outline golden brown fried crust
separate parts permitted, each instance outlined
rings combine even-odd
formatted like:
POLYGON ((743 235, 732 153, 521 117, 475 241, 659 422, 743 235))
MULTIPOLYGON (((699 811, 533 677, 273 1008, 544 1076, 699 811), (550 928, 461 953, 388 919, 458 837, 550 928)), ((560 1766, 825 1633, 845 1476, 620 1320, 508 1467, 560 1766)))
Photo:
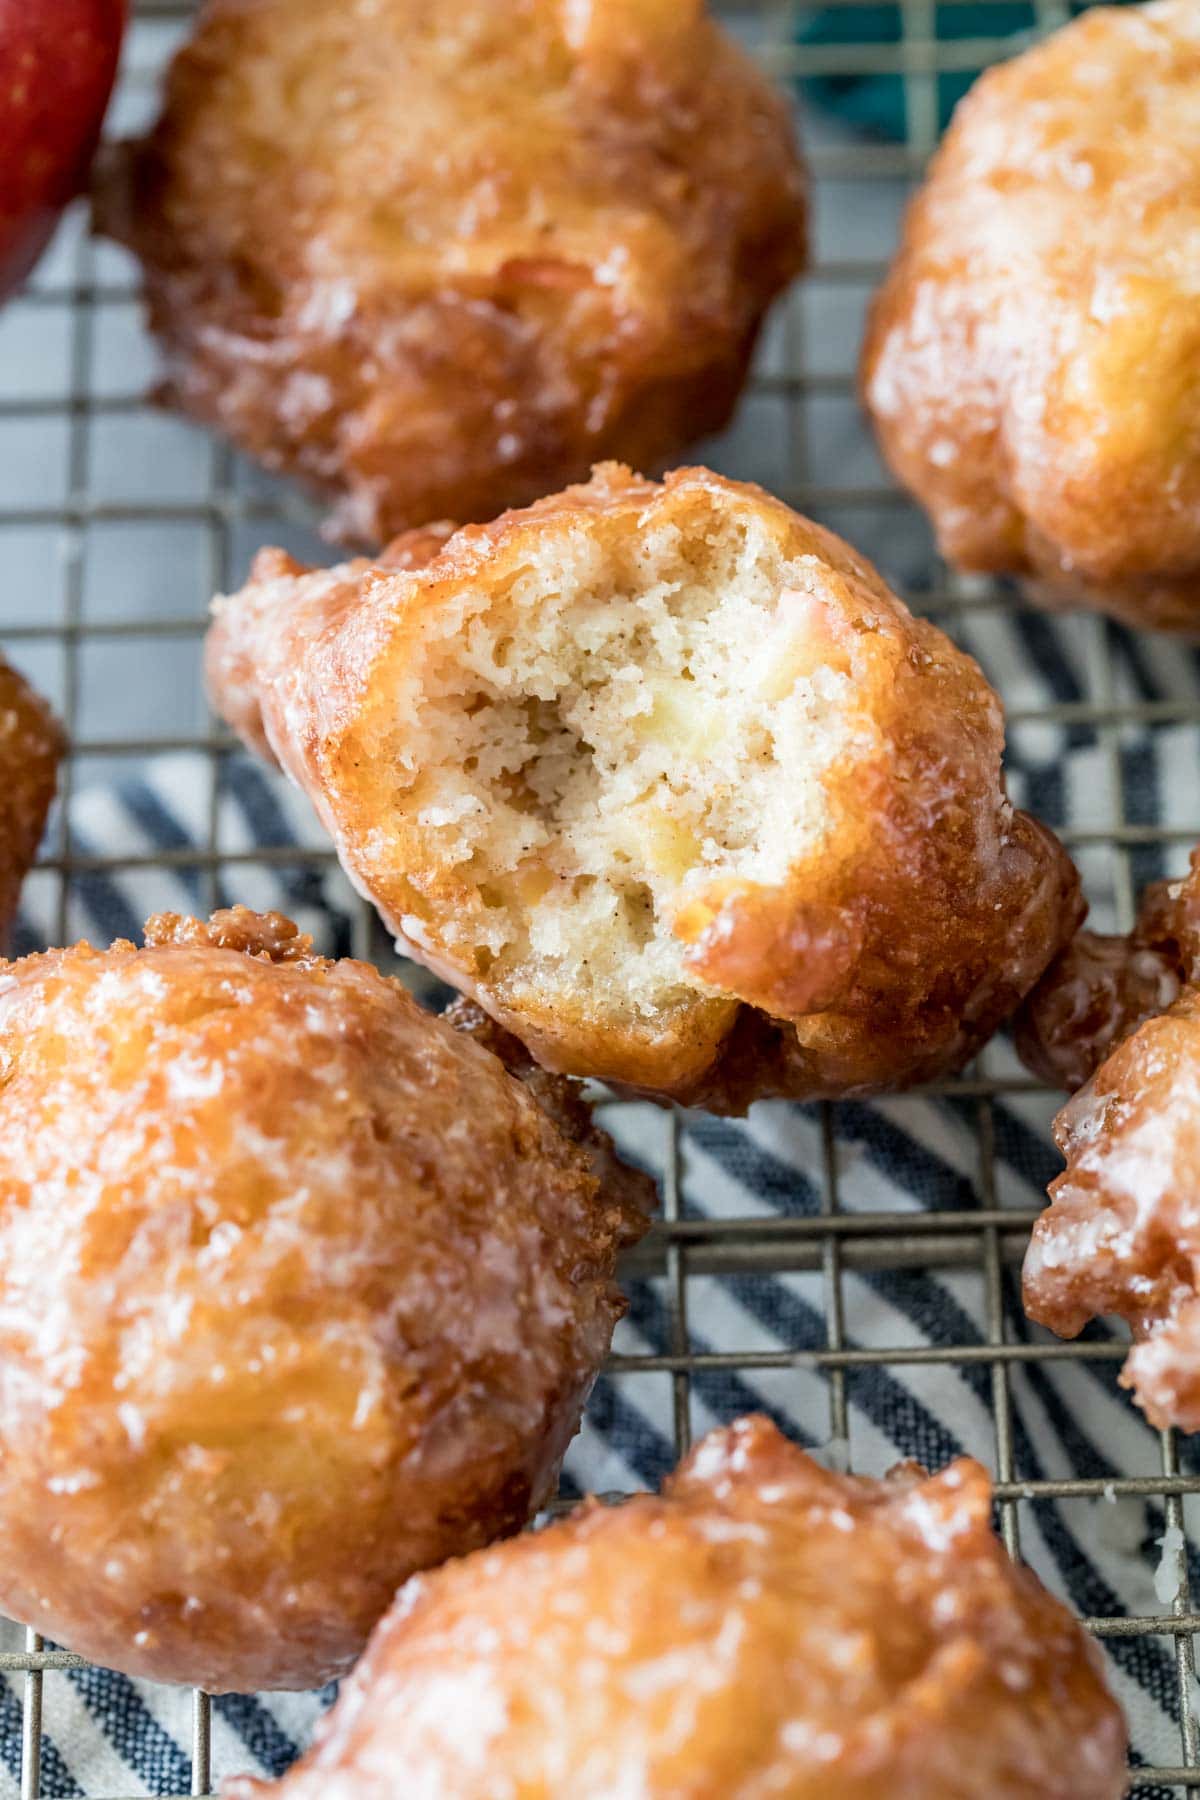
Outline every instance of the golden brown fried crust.
MULTIPOLYGON (((233 950, 274 963, 288 963, 322 969, 328 961, 314 953, 311 936, 301 933, 295 923, 279 912, 257 913, 242 905, 218 910, 205 919, 170 913, 154 914, 144 923, 143 942, 147 949, 169 946, 200 946, 233 950)), ((121 939, 112 948, 137 948, 121 939)))
POLYGON ((1031 1071, 1049 1083, 1074 1091, 1090 1078, 1118 1044, 1144 1021, 1162 1013, 1176 1000, 1184 986, 1200 979, 1200 852, 1192 852, 1190 874, 1180 882, 1157 882, 1146 890, 1134 928, 1128 935, 1109 935, 1080 930, 1054 962, 1017 1014, 1014 1033, 1018 1052, 1031 1071))
POLYGON ((583 1152, 608 1199, 619 1202, 626 1220, 625 1243, 639 1241, 659 1200, 656 1184, 649 1175, 622 1160, 608 1134, 596 1122, 592 1105, 585 1099, 581 1082, 541 1068, 515 1034, 504 1029, 474 1001, 460 996, 442 1014, 446 1022, 484 1047, 532 1093, 541 1110, 564 1136, 583 1152))
POLYGON ((58 766, 66 748, 65 737, 49 708, 17 671, 0 659, 0 948, 5 947, 16 915, 22 883, 37 853, 57 784, 58 766))
POLYGON ((1200 143, 1194 125, 1200 90, 1200 16, 1192 0, 1158 0, 1147 7, 1092 9, 1044 43, 984 75, 958 110, 907 217, 900 251, 872 309, 862 366, 862 388, 888 463, 931 514, 943 553, 960 568, 1023 574, 1046 600, 1098 605, 1134 623, 1200 633, 1200 417, 1196 399, 1200 336, 1191 248, 1200 219, 1200 143))
POLYGON ((217 1689, 308 1688, 346 1672, 401 1581, 414 1571, 518 1529, 547 1497, 624 1303, 612 1281, 616 1249, 632 1232, 626 1197, 602 1193, 587 1160, 488 1053, 419 1010, 400 986, 361 962, 323 960, 287 920, 232 909, 204 923, 168 915, 151 922, 146 946, 72 947, 2 965, 0 1003, 0 1607, 95 1661, 138 1675, 217 1689))
POLYGON ((1000 763, 1004 731, 999 704, 977 666, 933 627, 912 617, 871 567, 840 540, 757 489, 697 469, 677 471, 660 486, 608 464, 587 484, 454 536, 428 565, 398 573, 361 562, 309 573, 274 551, 259 559, 243 592, 219 603, 206 657, 213 702, 250 746, 269 749, 317 807, 348 872, 413 954, 468 991, 548 1067, 719 1110, 742 1112, 755 1097, 837 1095, 907 1085, 961 1066, 1021 999, 1082 918, 1076 874, 1056 840, 1006 799, 1000 763), (730 513, 766 527, 814 590, 791 598, 821 616, 830 660, 853 676, 856 703, 876 751, 828 774, 824 789, 832 820, 825 840, 781 887, 732 886, 687 909, 675 928, 707 993, 688 1013, 652 1021, 590 1013, 585 997, 511 1000, 508 990, 459 962, 438 933, 439 908, 460 919, 480 901, 460 887, 445 896, 402 835, 396 797, 398 680, 425 632, 464 590, 496 589, 557 535, 587 533, 602 547, 635 530, 675 526, 685 542, 730 513))
POLYGON ((428 518, 484 519, 585 475, 593 460, 614 454, 652 467, 725 422, 738 395, 763 311, 804 263, 805 188, 784 99, 692 0, 356 0, 208 0, 194 37, 172 64, 162 119, 145 140, 123 148, 99 183, 98 222, 142 259, 151 324, 168 353, 167 398, 227 433, 250 454, 336 498, 338 535, 373 545, 428 518))
POLYGON ((224 1800, 390 1800, 401 1768, 409 1791, 464 1800, 546 1800, 568 1788, 582 1800, 607 1800, 619 1793, 729 1800, 772 1794, 796 1800, 1115 1800, 1125 1789, 1125 1727, 1087 1635, 1027 1570, 1009 1562, 991 1529, 989 1481, 979 1464, 962 1459, 932 1479, 910 1464, 881 1482, 827 1473, 761 1418, 749 1417, 704 1439, 657 1496, 642 1495, 612 1509, 590 1502, 565 1521, 414 1580, 400 1595, 306 1758, 277 1785, 243 1779, 225 1785, 224 1800))
POLYGON ((830 883, 829 898, 787 920, 763 920, 752 897, 719 924, 705 974, 743 994, 738 972, 748 958, 773 975, 763 1008, 742 1008, 709 1073, 689 1092, 688 1103, 740 1114, 758 1097, 834 1098, 929 1082, 963 1067, 1018 1005, 1044 963, 1071 934, 1082 916, 1077 873, 1053 834, 1029 815, 1009 808, 1001 781, 988 794, 985 767, 943 759, 936 738, 958 735, 948 721, 919 720, 921 705, 937 705, 918 679, 896 683, 898 714, 892 748, 900 774, 892 791, 885 775, 874 795, 869 784, 847 786, 842 823, 853 819, 857 793, 864 829, 877 835, 830 883), (785 1021, 772 1014, 802 1007, 809 982, 808 1014, 785 1021), (784 984, 792 977, 806 986, 792 994, 784 984))
POLYGON ((1200 1207, 1197 1203, 1200 1136, 1200 990, 1189 986, 1165 1013, 1142 1023, 1108 1058, 1058 1115, 1054 1132, 1068 1167, 1050 1187, 1051 1205, 1036 1224, 1024 1268, 1024 1303, 1030 1316, 1064 1337, 1074 1337, 1093 1316, 1115 1314, 1127 1320, 1136 1341, 1120 1377, 1155 1426, 1200 1430, 1200 1207))

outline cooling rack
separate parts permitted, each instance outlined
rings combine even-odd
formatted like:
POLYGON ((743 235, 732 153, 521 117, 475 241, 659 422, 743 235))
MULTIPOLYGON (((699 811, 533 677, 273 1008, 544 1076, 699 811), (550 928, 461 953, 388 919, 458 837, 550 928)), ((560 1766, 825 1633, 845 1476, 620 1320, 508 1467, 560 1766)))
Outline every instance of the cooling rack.
MULTIPOLYGON (((696 1424, 783 1379, 817 1384, 830 1452, 860 1467, 860 1384, 966 1375, 986 1419, 1000 1530, 1014 1556, 1065 1509, 1137 1503, 1166 1536, 1167 1598, 1146 1605, 1144 1571, 1099 1611, 1076 1605, 1108 1651, 1152 1639, 1168 1653, 1177 1747, 1135 1766, 1131 1792, 1155 1800, 1200 1789, 1190 1552, 1176 1555, 1200 1481, 1189 1446, 1144 1430, 1120 1468, 1063 1477, 1029 1472, 1013 1392, 1036 1372, 1086 1364, 1114 1388, 1122 1343, 1098 1330, 1062 1344, 1026 1328, 1014 1300, 1014 1276, 1037 1205, 1028 1183, 1013 1183, 1006 1146, 1047 1118, 1053 1105, 999 1045, 960 1079, 887 1104, 885 1122, 900 1127, 913 1113, 952 1120, 960 1155, 956 1178, 926 1205, 898 1205, 851 1170, 844 1108, 795 1108, 804 1167, 791 1196, 785 1174, 750 1141, 738 1169, 750 1201, 706 1211, 690 1195, 690 1170, 711 1151, 704 1121, 689 1115, 643 1115, 634 1137, 662 1175, 662 1221, 629 1261, 628 1281, 658 1306, 657 1342, 636 1331, 621 1337, 607 1377, 613 1394, 655 1382, 669 1459, 686 1450, 696 1424), (728 1342, 707 1328, 713 1286, 770 1280, 804 1284, 822 1325, 766 1347, 728 1342), (951 1293, 977 1294, 976 1327, 959 1329, 960 1308, 932 1332, 864 1331, 855 1310, 867 1279, 905 1280, 910 1271, 935 1271, 951 1293)), ((67 942, 81 929, 87 885, 183 871, 202 905, 227 904, 266 869, 328 871, 332 857, 321 845, 230 844, 220 830, 222 779, 236 750, 204 711, 196 672, 208 594, 233 584, 263 540, 317 550, 304 504, 199 432, 159 417, 144 398, 153 360, 139 329, 131 268, 115 251, 89 242, 78 216, 68 221, 29 293, 0 318, 0 632, 13 656, 57 702, 72 737, 62 796, 32 888, 47 937, 67 942), (157 756, 180 755, 204 767, 206 822, 195 841, 143 850, 83 842, 72 824, 74 795, 157 756)), ((1034 34, 1061 25, 1076 6, 1037 4, 747 0, 723 9, 731 26, 798 95, 827 102, 803 109, 815 194, 815 266, 773 321, 738 425, 704 454, 728 472, 760 480, 872 553, 917 604, 980 657, 1008 702, 1014 790, 1063 829, 1103 921, 1127 926, 1142 882, 1176 867, 1200 834, 1196 779, 1200 686, 1190 654, 1126 635, 1090 616, 1050 628, 1002 584, 958 581, 936 561, 924 523, 884 477, 856 415, 852 370, 863 306, 891 247, 900 203, 934 145, 947 102, 971 73, 1013 48, 1013 22, 1034 34), (875 135, 853 135, 845 119, 867 91, 875 135), (1189 778, 1154 787, 1174 767, 1189 778)), ((85 1788, 55 1765, 55 1683, 88 1666, 27 1632, 22 1647, 0 1652, 2 1772, 25 1800, 61 1793, 107 1796, 131 1789, 119 1776, 85 1788)), ((136 127, 152 108, 157 69, 185 27, 189 0, 139 0, 119 91, 116 126, 136 127)), ((212 1702, 191 1696, 191 1749, 159 1791, 207 1795, 214 1784, 212 1702)), ((368 907, 353 903, 350 949, 387 964, 391 954, 368 907)), ((176 1720, 183 1699, 163 1689, 158 1704, 176 1720)), ((611 1102, 605 1114, 619 1133, 626 1108, 611 1102)), ((871 1121, 853 1127, 871 1150, 871 1121)))

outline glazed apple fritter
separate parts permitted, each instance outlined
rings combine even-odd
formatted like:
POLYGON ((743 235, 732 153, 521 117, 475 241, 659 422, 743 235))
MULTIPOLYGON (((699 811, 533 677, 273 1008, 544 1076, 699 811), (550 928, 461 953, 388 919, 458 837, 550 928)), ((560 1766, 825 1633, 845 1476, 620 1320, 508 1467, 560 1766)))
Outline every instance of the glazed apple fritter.
POLYGON ((614 1508, 590 1502, 564 1522, 416 1578, 404 1588, 306 1758, 276 1785, 240 1779, 224 1787, 228 1800, 393 1800, 399 1776, 412 1800, 549 1800, 568 1791, 582 1800, 686 1795, 694 1800, 1014 1800, 1114 1800, 1125 1791, 1125 1727, 1086 1633, 1029 1571, 1010 1562, 991 1530, 989 1481, 980 1465, 962 1459, 931 1479, 909 1464, 881 1482, 828 1473, 759 1417, 707 1436, 663 1488, 614 1508))
POLYGON ((1081 931, 1051 967, 1018 1017, 1017 1044, 1022 1058, 1041 1077, 1078 1091, 1057 1116, 1054 1134, 1068 1166, 1050 1188, 1051 1204, 1035 1227, 1023 1274, 1026 1311, 1061 1336, 1074 1337, 1093 1316, 1116 1314, 1129 1322, 1135 1341, 1121 1377, 1155 1425, 1200 1430, 1200 1207, 1196 1201, 1200 1156, 1200 855, 1194 850, 1186 878, 1149 887, 1133 930, 1123 938, 1081 931))
POLYGON ((399 530, 441 517, 481 520, 580 478, 604 455, 656 466, 726 420, 738 395, 763 312, 804 261, 806 191, 784 99, 694 0, 206 0, 195 34, 172 64, 162 118, 146 139, 120 153, 99 186, 98 220, 142 259, 151 324, 167 352, 166 396, 272 468, 294 474, 337 501, 336 531, 373 547, 399 530))
POLYGON ((0 1609, 93 1660, 133 1674, 216 1689, 310 1688, 346 1672, 407 1575, 518 1529, 546 1499, 623 1305, 612 1278, 616 1250, 646 1226, 637 1177, 604 1189, 594 1170, 602 1144, 580 1124, 571 1142, 487 1051, 418 1009, 402 987, 361 962, 322 960, 288 920, 232 909, 203 922, 162 915, 147 924, 145 946, 59 949, 2 966, 0 989, 0 1609))
POLYGON ((1093 8, 1028 52, 987 72, 961 104, 907 217, 900 250, 873 308, 863 359, 863 389, 886 459, 932 516, 943 554, 961 569, 1017 573, 1045 598, 1100 606, 1136 624, 1200 632, 1200 310, 1195 301, 1194 244, 1200 223, 1200 10, 1192 0, 1156 0, 1145 7, 1093 8))
POLYGON ((1050 1187, 1050 1205, 1035 1226, 1023 1273, 1024 1304, 1030 1316, 1063 1337, 1074 1337, 1093 1316, 1116 1315, 1126 1319, 1136 1340, 1120 1376, 1154 1426, 1200 1430, 1200 1206, 1197 1177, 1200 1170, 1200 988, 1188 985, 1165 1012, 1142 1022, 1113 1052, 1057 1116, 1054 1134, 1068 1166, 1050 1187))

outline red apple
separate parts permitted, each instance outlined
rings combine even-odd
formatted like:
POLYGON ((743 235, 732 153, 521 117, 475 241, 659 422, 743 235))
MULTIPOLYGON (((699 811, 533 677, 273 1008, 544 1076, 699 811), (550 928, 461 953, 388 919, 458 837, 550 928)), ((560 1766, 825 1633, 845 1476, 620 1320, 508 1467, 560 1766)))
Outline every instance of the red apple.
POLYGON ((0 298, 7 294, 28 275, 50 235, 62 208, 79 190, 94 152, 116 71, 125 18, 125 0, 0 0, 0 298))

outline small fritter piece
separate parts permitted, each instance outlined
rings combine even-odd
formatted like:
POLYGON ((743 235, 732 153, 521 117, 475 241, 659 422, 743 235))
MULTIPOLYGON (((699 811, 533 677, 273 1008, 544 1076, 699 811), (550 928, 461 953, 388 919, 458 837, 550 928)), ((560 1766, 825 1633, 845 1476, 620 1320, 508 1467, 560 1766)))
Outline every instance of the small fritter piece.
POLYGON ((1196 303, 1194 242, 1200 227, 1200 10, 1193 0, 1159 0, 1142 8, 1094 8, 1025 54, 985 74, 960 107, 908 215, 900 251, 873 308, 863 357, 863 392, 888 463, 931 514, 943 554, 962 569, 1027 575, 1036 593, 1050 600, 1097 605, 1136 624, 1200 633, 1200 311, 1196 303))
POLYGON ((6 946, 17 911, 21 887, 38 851, 57 786, 58 766, 66 750, 66 739, 48 705, 13 668, 0 657, 0 948, 6 946))
POLYGON ((763 313, 805 260, 805 187, 784 98, 708 16, 699 0, 234 0, 207 0, 194 37, 172 64, 162 119, 145 140, 124 150, 99 187, 98 222, 142 259, 150 318, 168 356, 167 396, 272 468, 294 474, 338 501, 334 530, 369 545, 435 517, 481 520, 580 478, 604 455, 656 466, 727 420, 740 390, 763 313))
POLYGON ((1059 1113, 1054 1131, 1068 1167, 1050 1187, 1051 1205, 1036 1224, 1024 1267, 1024 1303, 1030 1316, 1063 1337, 1074 1337, 1093 1316, 1116 1314, 1127 1320, 1136 1341, 1120 1376, 1155 1427, 1200 1428, 1200 991, 1189 986, 1163 1015, 1142 1022, 1059 1113))
POLYGON ((623 1305, 612 1279, 616 1249, 646 1225, 628 1193, 605 1194, 588 1161, 488 1052, 419 1010, 402 988, 361 962, 322 960, 288 920, 236 909, 203 922, 162 915, 146 925, 146 944, 58 950, 2 966, 0 1010, 0 1608, 90 1658, 133 1674, 216 1689, 310 1688, 344 1673, 407 1575, 518 1529, 547 1497, 623 1305))
POLYGON ((1095 1647, 1068 1611, 1007 1557, 991 1530, 989 1480, 979 1464, 961 1459, 932 1479, 908 1464, 881 1482, 829 1473, 760 1418, 752 1416, 705 1438, 656 1496, 642 1495, 612 1509, 592 1501, 563 1522, 413 1580, 401 1593, 307 1757, 277 1785, 242 1779, 224 1787, 225 1800, 393 1800, 546 1800, 567 1793, 589 1800, 636 1794, 647 1800, 760 1800, 1114 1800, 1125 1791, 1125 1730, 1095 1647))
POLYGON ((1190 873, 1181 882, 1157 882, 1147 889, 1133 930, 1128 935, 1107 935, 1081 929, 1053 963, 1017 1015, 1014 1034, 1019 1055, 1032 1072, 1052 1084, 1074 1091, 1091 1077, 1115 1047, 1145 1020, 1163 1013, 1178 997, 1184 986, 1200 980, 1200 848, 1192 853, 1190 873))
POLYGON ((1080 920, 1076 875, 1055 840, 1005 798, 1000 705, 974 662, 904 608, 865 559, 761 490, 695 468, 653 484, 609 464, 588 484, 454 537, 424 567, 396 571, 360 562, 318 573, 266 551, 241 594, 218 602, 207 655, 213 701, 248 744, 269 749, 315 804, 353 881, 374 901, 402 948, 472 996, 546 1067, 729 1111, 768 1093, 812 1097, 904 1085, 961 1065, 1021 998, 1080 920))

